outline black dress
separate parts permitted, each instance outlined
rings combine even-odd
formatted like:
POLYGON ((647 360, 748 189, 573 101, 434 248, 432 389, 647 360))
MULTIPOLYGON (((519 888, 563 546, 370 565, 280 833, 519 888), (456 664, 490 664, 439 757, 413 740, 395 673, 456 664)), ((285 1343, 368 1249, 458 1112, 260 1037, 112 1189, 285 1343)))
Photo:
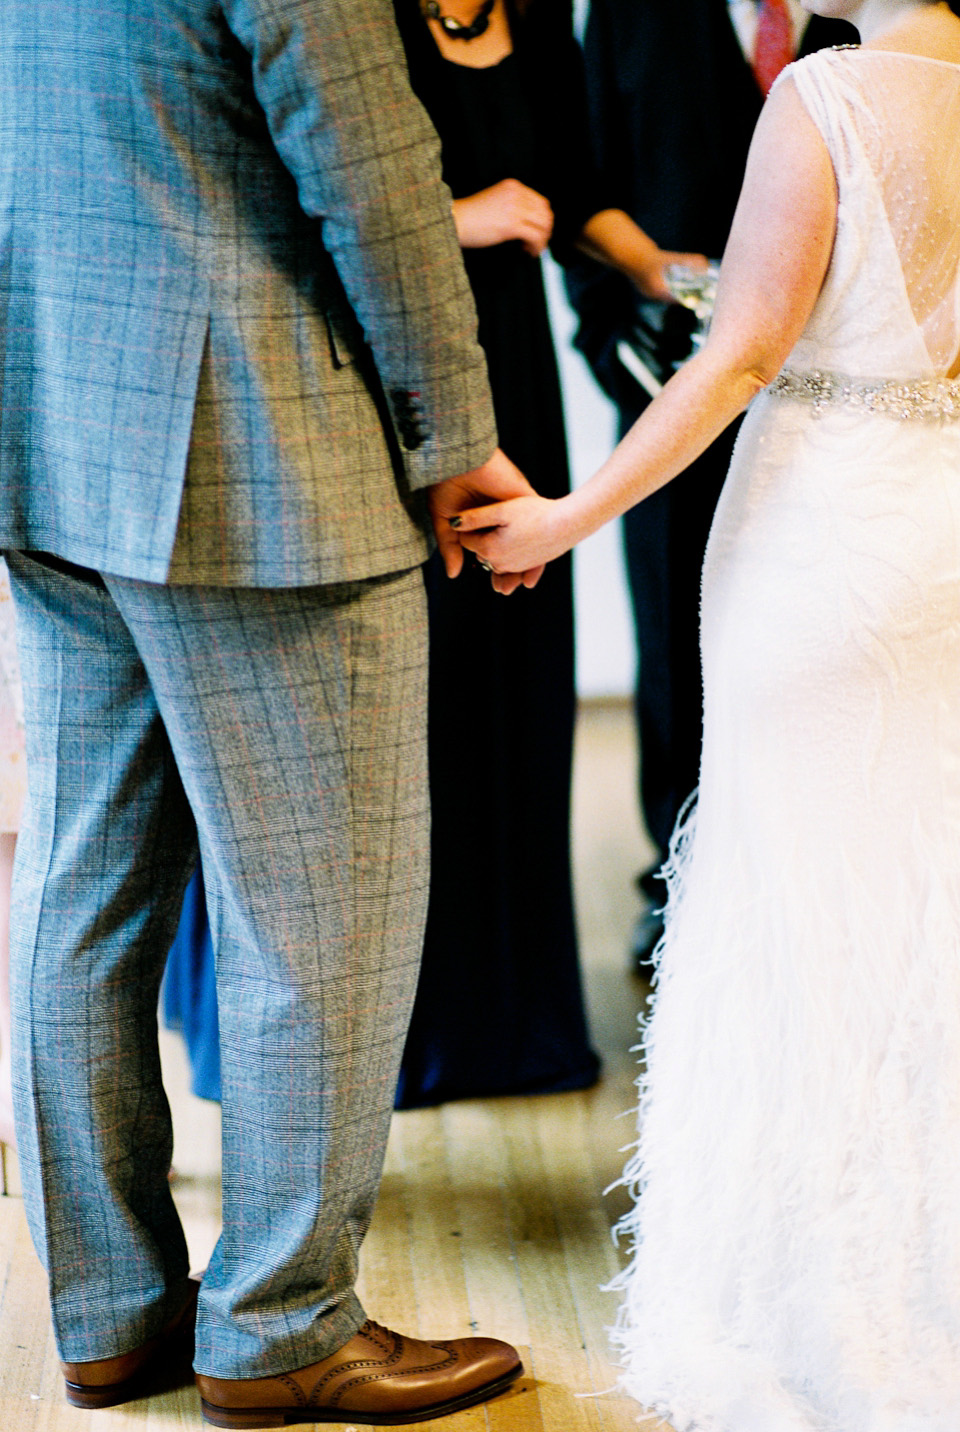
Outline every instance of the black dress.
MULTIPOLYGON (((570 558, 552 563, 536 589, 499 597, 472 558, 458 580, 447 580, 435 556, 427 568, 431 642, 429 718, 430 785, 433 815, 431 892, 422 971, 400 1078, 396 1106, 413 1107, 464 1097, 569 1090, 594 1083, 600 1066, 587 1035, 578 962, 569 859, 569 816, 574 707, 573 619, 570 558)), ((549 198, 556 217, 555 251, 561 250, 598 208, 589 164, 583 80, 568 7, 556 0, 533 0, 523 22, 512 16, 514 53, 495 66, 475 70, 442 57, 414 0, 395 0, 413 85, 442 137, 444 176, 455 198, 468 196, 508 177, 519 180, 549 198)), ((569 490, 563 412, 540 265, 516 241, 464 253, 478 309, 480 340, 487 356, 501 446, 541 494, 557 497, 569 490)))

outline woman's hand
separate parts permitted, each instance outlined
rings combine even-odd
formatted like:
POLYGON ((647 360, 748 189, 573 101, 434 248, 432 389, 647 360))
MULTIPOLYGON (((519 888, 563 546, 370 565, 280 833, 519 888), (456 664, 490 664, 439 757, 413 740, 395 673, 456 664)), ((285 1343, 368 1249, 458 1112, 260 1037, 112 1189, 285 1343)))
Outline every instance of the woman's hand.
POLYGON ((676 302, 664 278, 664 271, 671 263, 681 263, 696 269, 706 269, 708 260, 702 255, 662 250, 623 210, 609 209, 600 211, 587 220, 577 241, 579 247, 593 258, 617 268, 628 277, 645 297, 666 302, 676 302))
POLYGON ((505 179, 484 190, 453 202, 453 213, 459 241, 462 248, 482 248, 513 240, 520 241, 528 253, 537 258, 550 241, 553 229, 553 213, 548 200, 534 190, 514 179, 505 179))
POLYGON ((474 507, 461 512, 452 524, 463 547, 472 552, 495 574, 524 572, 539 568, 573 546, 578 537, 567 518, 567 498, 551 500, 535 494, 481 507, 474 507))
POLYGON ((645 297, 671 303, 678 302, 666 281, 665 271, 670 265, 677 264, 699 271, 705 270, 709 264, 707 258, 701 254, 657 250, 644 267, 630 275, 639 292, 645 297))

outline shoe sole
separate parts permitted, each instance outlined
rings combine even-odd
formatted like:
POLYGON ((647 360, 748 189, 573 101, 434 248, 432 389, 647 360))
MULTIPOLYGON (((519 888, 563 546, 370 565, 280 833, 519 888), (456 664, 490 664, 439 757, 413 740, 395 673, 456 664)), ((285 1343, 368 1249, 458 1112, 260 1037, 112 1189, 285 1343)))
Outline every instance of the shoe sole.
POLYGON ((118 1383, 105 1385, 101 1387, 87 1386, 65 1381, 65 1392, 67 1402, 75 1407, 86 1410, 97 1410, 111 1407, 135 1400, 149 1391, 151 1380, 148 1374, 139 1374, 134 1377, 118 1383))
POLYGON ((352 1410, 346 1407, 277 1408, 233 1409, 211 1404, 200 1398, 204 1419, 214 1426, 231 1429, 245 1429, 277 1428, 298 1423, 334 1422, 385 1426, 400 1425, 428 1420, 445 1415, 493 1398, 509 1388, 524 1372, 521 1363, 515 1369, 496 1380, 461 1396, 426 1408, 399 1413, 374 1412, 352 1410))

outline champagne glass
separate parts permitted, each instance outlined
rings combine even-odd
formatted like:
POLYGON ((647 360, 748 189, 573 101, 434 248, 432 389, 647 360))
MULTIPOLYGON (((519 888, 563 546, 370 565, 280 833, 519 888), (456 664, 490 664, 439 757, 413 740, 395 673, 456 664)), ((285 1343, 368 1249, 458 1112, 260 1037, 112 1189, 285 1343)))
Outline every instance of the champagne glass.
POLYGON ((671 293, 678 302, 692 311, 697 321, 697 327, 692 336, 694 351, 702 347, 708 333, 715 300, 719 270, 719 262, 711 259, 703 270, 680 262, 668 265, 664 271, 665 280, 671 293))

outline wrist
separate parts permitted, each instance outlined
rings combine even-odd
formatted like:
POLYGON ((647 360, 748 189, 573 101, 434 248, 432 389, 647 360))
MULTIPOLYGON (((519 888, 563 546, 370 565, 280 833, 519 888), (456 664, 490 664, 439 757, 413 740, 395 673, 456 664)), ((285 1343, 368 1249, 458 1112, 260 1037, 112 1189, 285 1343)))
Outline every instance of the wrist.
POLYGON ((601 521, 594 521, 590 497, 585 488, 577 488, 558 500, 555 507, 556 525, 556 535, 564 544, 564 550, 569 550, 590 535, 601 525, 601 521))
POLYGON ((665 256, 661 250, 655 248, 634 263, 629 272, 629 277, 642 296, 668 302, 671 296, 665 284, 664 273, 665 256))
POLYGON ((452 202, 452 212, 458 241, 462 249, 470 246, 469 235, 470 226, 469 219, 470 213, 467 200, 455 198, 452 202))

